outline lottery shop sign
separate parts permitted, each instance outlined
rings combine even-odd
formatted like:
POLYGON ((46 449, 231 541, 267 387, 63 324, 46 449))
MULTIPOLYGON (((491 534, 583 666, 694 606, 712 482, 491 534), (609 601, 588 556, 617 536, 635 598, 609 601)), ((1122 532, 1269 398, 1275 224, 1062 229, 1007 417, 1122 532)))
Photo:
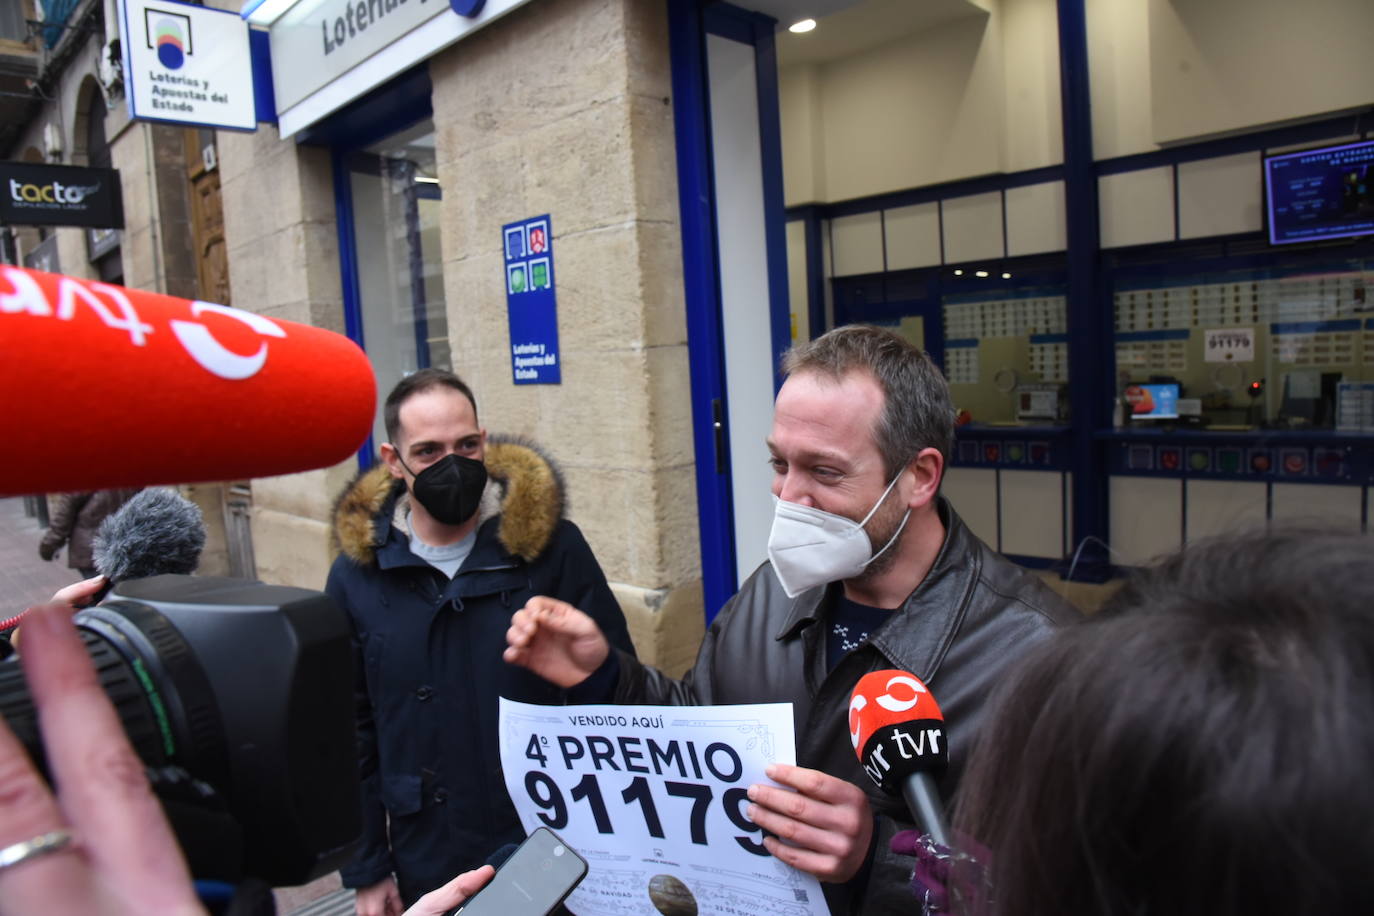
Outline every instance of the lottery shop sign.
POLYGON ((551 222, 549 214, 503 226, 504 269, 506 285, 513 379, 515 384, 560 384, 561 376, 551 222))
POLYGON ((749 785, 770 782, 763 773, 768 764, 796 762, 791 704, 768 704, 707 707, 613 706, 534 706, 501 699, 500 724, 502 762, 508 791, 527 831, 547 825, 589 861, 590 873, 568 900, 568 908, 580 916, 616 916, 670 912, 726 913, 741 916, 817 916, 828 913, 817 879, 777 860, 763 847, 761 829, 747 818, 749 785))

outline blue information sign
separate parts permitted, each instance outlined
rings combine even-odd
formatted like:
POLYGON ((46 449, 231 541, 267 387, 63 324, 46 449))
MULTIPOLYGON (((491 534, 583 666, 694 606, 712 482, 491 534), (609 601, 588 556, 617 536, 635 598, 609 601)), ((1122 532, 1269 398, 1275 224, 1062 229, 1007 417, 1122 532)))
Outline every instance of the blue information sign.
POLYGON ((551 224, 549 215, 545 215, 505 225, 503 229, 503 247, 514 384, 561 384, 551 224))

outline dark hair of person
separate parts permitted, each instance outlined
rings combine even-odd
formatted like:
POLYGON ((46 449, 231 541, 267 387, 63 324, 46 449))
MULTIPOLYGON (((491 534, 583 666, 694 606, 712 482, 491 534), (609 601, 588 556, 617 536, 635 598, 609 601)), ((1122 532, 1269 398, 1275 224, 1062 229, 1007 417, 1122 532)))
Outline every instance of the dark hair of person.
POLYGON ((954 411, 947 382, 928 355, 891 330, 865 325, 850 325, 831 330, 820 337, 792 348, 784 357, 782 367, 786 375, 802 372, 820 373, 838 381, 852 371, 866 371, 876 379, 884 393, 884 406, 874 434, 889 481, 925 447, 937 448, 947 463, 952 449, 954 411))
POLYGON ((961 784, 955 828, 987 848, 991 894, 976 911, 1012 916, 1037 914, 1187 916, 1374 913, 1374 640, 1374 539, 1333 532, 1296 529, 1216 539, 1189 547, 1128 583, 1100 614, 1065 629, 1032 653, 1003 687, 961 784))
POLYGON ((405 376, 392 388, 384 403, 383 420, 388 440, 395 444, 400 432, 400 408, 412 396, 437 387, 448 387, 464 395, 472 406, 475 418, 477 414, 475 399, 469 386, 451 371, 434 368, 425 368, 405 376))

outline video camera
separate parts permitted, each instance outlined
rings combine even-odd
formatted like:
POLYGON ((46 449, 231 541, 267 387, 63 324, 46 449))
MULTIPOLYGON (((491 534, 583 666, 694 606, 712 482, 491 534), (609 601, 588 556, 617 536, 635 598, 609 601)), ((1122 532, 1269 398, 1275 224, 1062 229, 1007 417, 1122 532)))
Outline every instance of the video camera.
MULTIPOLYGON (((273 886, 300 885, 340 867, 350 859, 361 831, 353 707, 354 669, 348 618, 324 593, 239 579, 165 575, 122 583, 101 605, 79 611, 74 619, 101 682, 147 772, 196 878, 235 882, 252 877, 273 886)), ((0 662, 0 712, 42 772, 48 772, 34 707, 17 657, 0 662)))

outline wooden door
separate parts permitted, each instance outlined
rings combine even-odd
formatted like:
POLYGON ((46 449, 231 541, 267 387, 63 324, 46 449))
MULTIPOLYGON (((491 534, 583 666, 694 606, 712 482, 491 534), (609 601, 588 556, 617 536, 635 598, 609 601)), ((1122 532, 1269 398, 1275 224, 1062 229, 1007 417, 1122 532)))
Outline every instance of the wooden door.
POLYGON ((185 135, 187 173, 191 188, 191 209, 193 240, 195 245, 199 293, 202 300, 227 305, 232 304, 219 174, 216 157, 215 134, 209 130, 186 130, 185 135))

